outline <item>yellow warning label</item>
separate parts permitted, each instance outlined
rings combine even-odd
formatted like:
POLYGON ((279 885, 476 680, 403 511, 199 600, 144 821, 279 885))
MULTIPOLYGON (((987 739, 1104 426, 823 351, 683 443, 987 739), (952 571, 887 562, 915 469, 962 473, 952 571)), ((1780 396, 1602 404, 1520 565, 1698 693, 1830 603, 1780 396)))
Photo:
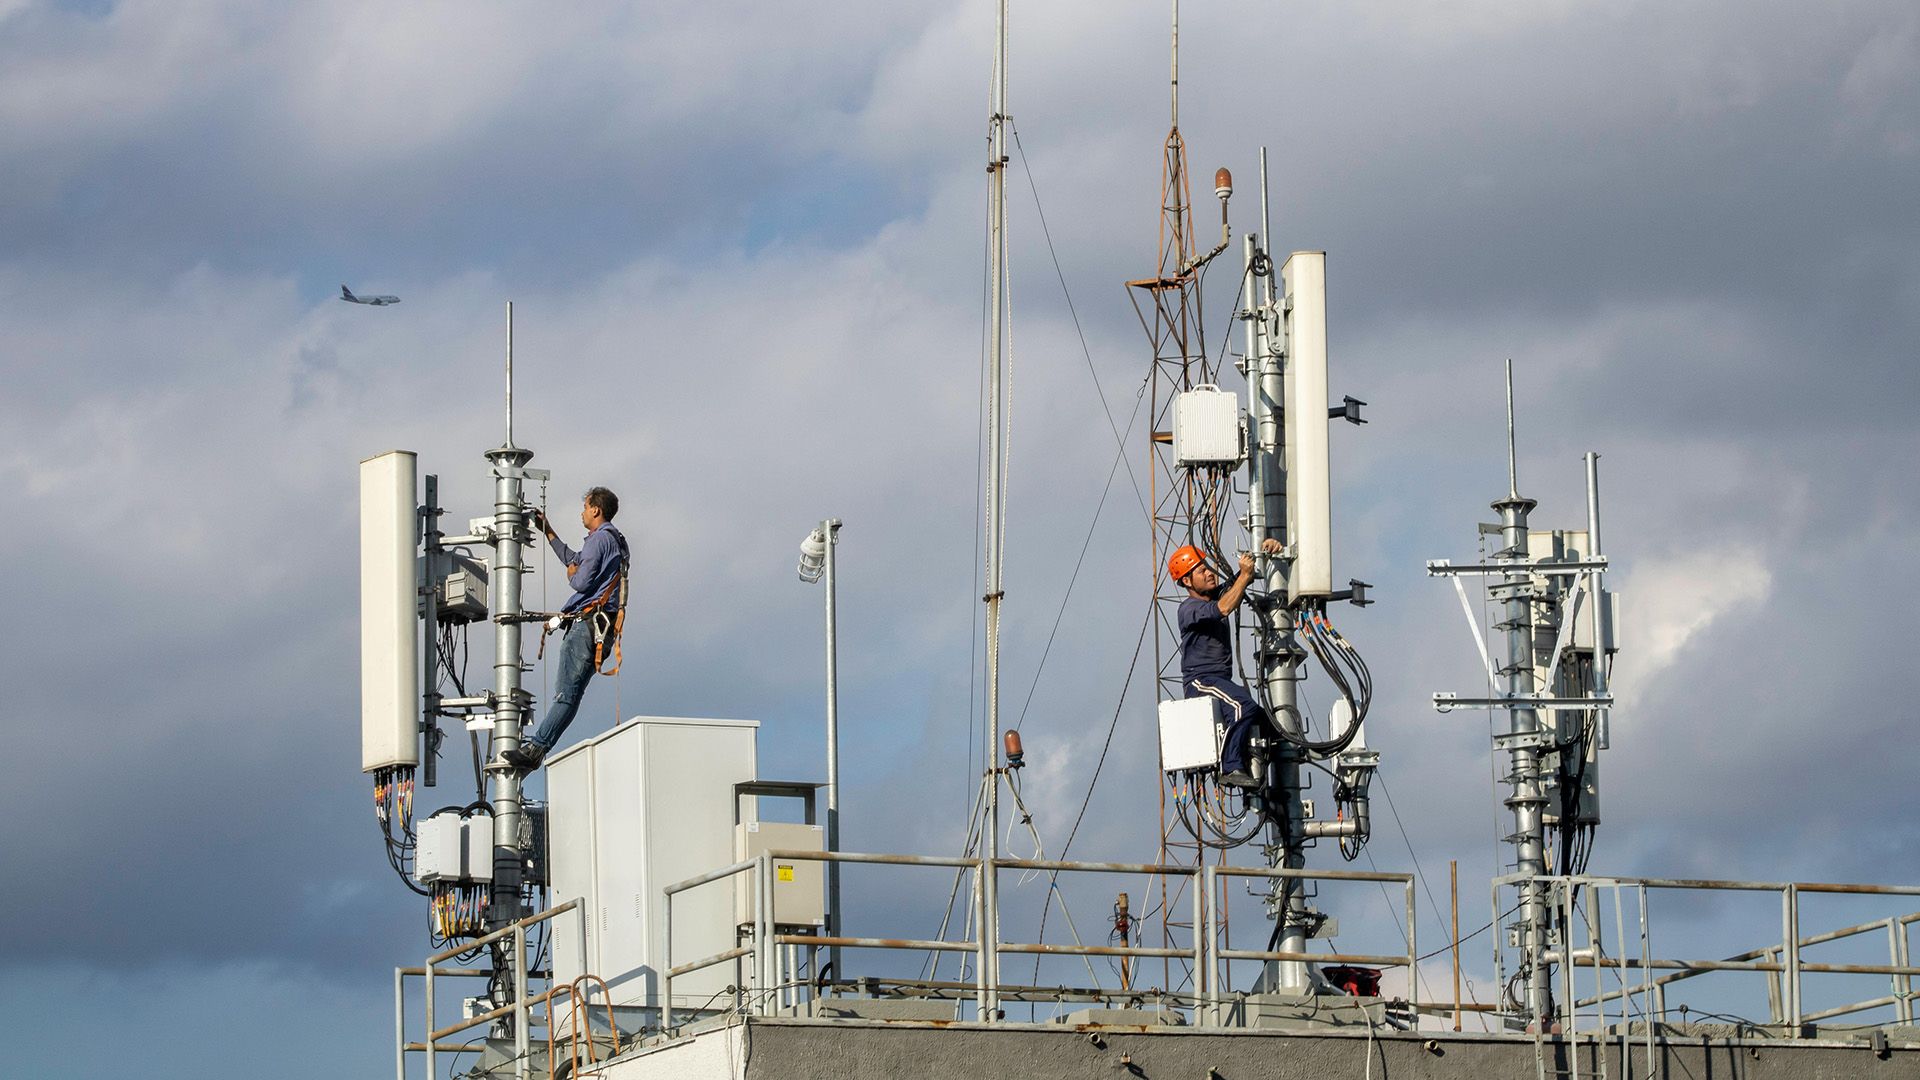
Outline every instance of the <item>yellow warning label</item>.
POLYGON ((795 880, 795 873, 793 865, 776 865, 776 877, 778 881, 783 881, 790 882, 795 880))

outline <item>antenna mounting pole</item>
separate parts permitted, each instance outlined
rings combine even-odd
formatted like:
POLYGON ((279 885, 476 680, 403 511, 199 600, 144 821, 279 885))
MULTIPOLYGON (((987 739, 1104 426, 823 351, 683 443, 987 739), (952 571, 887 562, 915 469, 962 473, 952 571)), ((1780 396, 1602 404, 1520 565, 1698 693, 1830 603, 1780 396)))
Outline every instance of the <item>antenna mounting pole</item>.
POLYGON ((513 447, 513 349, 514 341, 513 318, 513 304, 510 299, 506 304, 505 401, 505 447, 513 447))
POLYGON ((1519 498, 1517 487, 1517 466, 1513 377, 1513 365, 1510 357, 1505 364, 1507 442, 1510 488, 1508 498, 1514 500, 1519 498))

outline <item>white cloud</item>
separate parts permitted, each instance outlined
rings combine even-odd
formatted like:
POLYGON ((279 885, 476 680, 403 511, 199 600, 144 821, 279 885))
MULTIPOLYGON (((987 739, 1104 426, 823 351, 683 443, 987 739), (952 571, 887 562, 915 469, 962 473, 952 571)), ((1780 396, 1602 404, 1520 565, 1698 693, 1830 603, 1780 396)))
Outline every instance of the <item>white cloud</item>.
POLYGON ((1689 656, 1688 647, 1722 618, 1746 612, 1767 600, 1773 590, 1773 572, 1759 550, 1735 541, 1663 557, 1635 559, 1620 589, 1624 606, 1620 639, 1625 655, 1618 668, 1623 708, 1637 704, 1637 691, 1682 661, 1699 659, 1698 651, 1689 656))

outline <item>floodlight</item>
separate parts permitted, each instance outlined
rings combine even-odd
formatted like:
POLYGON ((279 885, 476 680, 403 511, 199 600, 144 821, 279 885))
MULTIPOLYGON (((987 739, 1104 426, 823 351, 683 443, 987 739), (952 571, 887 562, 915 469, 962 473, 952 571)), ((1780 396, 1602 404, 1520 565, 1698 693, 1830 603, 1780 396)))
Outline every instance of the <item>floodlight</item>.
POLYGON ((822 529, 816 527, 803 542, 800 549, 800 560, 797 570, 800 579, 809 583, 819 582, 824 571, 827 543, 827 539, 822 529))

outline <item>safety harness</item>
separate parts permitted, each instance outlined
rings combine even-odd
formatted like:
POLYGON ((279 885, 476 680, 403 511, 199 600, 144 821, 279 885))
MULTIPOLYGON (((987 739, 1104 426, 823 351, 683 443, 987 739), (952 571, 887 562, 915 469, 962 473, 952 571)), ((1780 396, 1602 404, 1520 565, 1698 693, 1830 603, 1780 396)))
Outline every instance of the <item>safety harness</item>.
POLYGON ((547 634, 582 618, 589 620, 594 642, 594 667, 601 675, 616 675, 623 663, 621 642, 628 597, 630 550, 624 535, 614 529, 614 536, 618 542, 621 562, 618 575, 597 598, 573 612, 563 613, 548 622, 542 636, 537 656, 543 657, 547 634), (603 668, 609 644, 612 652, 612 668, 603 668), (608 613, 607 606, 617 593, 618 605, 612 614, 608 613))

